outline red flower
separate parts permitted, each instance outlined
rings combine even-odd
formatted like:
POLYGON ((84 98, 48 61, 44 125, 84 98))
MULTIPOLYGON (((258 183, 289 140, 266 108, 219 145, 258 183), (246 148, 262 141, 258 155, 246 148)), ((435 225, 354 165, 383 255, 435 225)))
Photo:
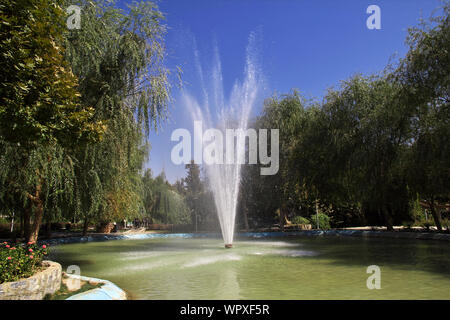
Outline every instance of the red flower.
POLYGON ((7 260, 11 260, 12 258, 11 257, 7 257, 7 260))
POLYGON ((43 245, 42 248, 46 249, 46 245, 43 245))
POLYGON ((10 248, 10 246, 8 245, 6 245, 6 248, 10 248))
POLYGON ((30 255, 30 259, 33 259, 33 255, 30 255))
POLYGON ((32 250, 31 248, 27 251, 32 252, 33 252, 33 248, 32 250))
POLYGON ((30 245, 34 243, 35 242, 30 242, 32 241, 28 242, 28 245, 30 245))

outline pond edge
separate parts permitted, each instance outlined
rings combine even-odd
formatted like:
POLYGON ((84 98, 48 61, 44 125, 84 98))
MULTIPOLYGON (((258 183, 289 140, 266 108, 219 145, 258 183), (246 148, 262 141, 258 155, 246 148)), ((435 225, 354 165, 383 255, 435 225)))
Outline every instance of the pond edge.
MULTIPOLYGON (((399 232, 379 231, 357 230, 305 230, 294 232, 246 232, 236 234, 236 238, 252 238, 257 239, 261 238, 280 237, 323 236, 348 236, 374 238, 409 239, 427 240, 450 241, 450 234, 438 233, 414 232, 399 232)), ((92 242, 114 240, 137 240, 150 239, 173 238, 221 238, 221 233, 170 233, 166 234, 154 233, 143 233, 141 234, 133 234, 127 235, 113 234, 91 235, 83 237, 71 237, 50 239, 44 240, 45 243, 54 245, 61 244, 73 243, 92 242)))
POLYGON ((66 274, 67 277, 74 279, 78 279, 82 281, 97 283, 103 283, 102 287, 93 289, 70 296, 65 300, 127 300, 127 296, 124 290, 123 290, 113 283, 107 280, 89 277, 71 274, 66 274))

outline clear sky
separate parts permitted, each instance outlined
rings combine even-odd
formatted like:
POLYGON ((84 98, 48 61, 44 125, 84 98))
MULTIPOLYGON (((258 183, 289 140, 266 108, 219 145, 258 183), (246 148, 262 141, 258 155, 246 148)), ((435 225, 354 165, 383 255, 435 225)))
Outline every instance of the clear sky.
MULTIPOLYGON (((329 87, 338 85, 340 80, 344 80, 356 73, 369 74, 381 71, 393 56, 403 57, 407 50, 405 42, 408 27, 417 25, 420 18, 427 18, 440 4, 439 0, 261 0, 162 0, 157 3, 166 17, 166 23, 169 28, 166 38, 168 65, 172 70, 176 65, 182 68, 185 87, 195 95, 200 95, 199 81, 193 51, 198 50, 200 62, 207 72, 212 60, 213 47, 218 46, 222 69, 225 95, 228 96, 235 79, 242 79, 245 65, 245 52, 250 32, 257 32, 259 41, 258 50, 260 65, 266 84, 262 99, 275 93, 287 93, 295 87, 307 97, 321 99, 329 87), (366 26, 366 21, 369 16, 366 12, 367 6, 375 4, 381 8, 381 30, 369 30, 366 26)), ((150 134, 151 151, 148 166, 152 168, 154 175, 159 174, 163 167, 170 183, 185 175, 184 166, 171 164, 170 151, 176 143, 169 140, 173 129, 191 127, 191 120, 178 91, 175 87, 173 93, 175 101, 170 106, 171 119, 163 125, 162 132, 150 134)), ((254 112, 261 109, 260 103, 254 112)))

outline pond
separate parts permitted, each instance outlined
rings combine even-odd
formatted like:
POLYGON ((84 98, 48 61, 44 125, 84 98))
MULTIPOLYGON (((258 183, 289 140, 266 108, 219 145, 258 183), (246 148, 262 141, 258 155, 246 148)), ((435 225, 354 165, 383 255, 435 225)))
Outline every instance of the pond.
POLYGON ((51 259, 62 264, 64 270, 70 265, 79 265, 82 275, 110 280, 126 291, 131 299, 450 299, 450 245, 445 241, 398 239, 376 239, 353 237, 326 237, 273 238, 256 240, 242 239, 235 241, 232 249, 224 249, 222 240, 209 238, 195 239, 170 238, 166 239, 120 240, 59 245, 52 248, 51 259), (366 268, 371 265, 378 265, 381 271, 381 289, 368 289, 366 283, 369 275, 366 268))

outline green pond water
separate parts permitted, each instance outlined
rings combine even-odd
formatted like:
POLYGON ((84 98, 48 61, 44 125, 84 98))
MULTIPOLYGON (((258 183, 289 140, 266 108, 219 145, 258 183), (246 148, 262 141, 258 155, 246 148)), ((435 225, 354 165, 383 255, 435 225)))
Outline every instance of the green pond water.
POLYGON ((236 240, 232 249, 224 249, 222 240, 216 239, 174 239, 121 240, 61 245, 53 247, 50 258, 62 264, 64 270, 70 265, 79 265, 82 275, 110 280, 125 290, 132 299, 450 299, 450 247, 448 242, 398 239, 368 239, 353 237, 302 237, 293 239, 236 240), (367 269, 368 265, 378 265, 381 270, 381 289, 368 290, 366 283, 368 276, 367 269))

